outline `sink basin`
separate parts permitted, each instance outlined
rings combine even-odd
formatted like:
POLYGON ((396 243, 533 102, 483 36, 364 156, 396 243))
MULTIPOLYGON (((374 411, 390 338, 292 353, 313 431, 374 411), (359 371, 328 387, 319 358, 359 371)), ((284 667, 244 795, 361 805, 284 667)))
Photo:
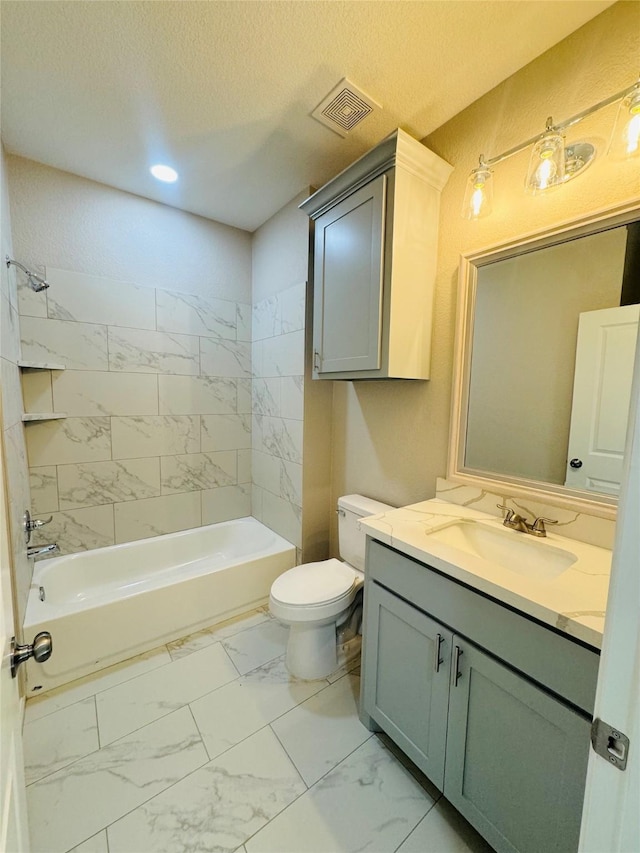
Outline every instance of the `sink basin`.
POLYGON ((505 529, 491 527, 480 522, 470 521, 457 521, 428 534, 429 538, 493 563, 516 573, 539 579, 550 579, 559 575, 577 561, 577 556, 571 552, 545 542, 538 541, 529 535, 505 529))

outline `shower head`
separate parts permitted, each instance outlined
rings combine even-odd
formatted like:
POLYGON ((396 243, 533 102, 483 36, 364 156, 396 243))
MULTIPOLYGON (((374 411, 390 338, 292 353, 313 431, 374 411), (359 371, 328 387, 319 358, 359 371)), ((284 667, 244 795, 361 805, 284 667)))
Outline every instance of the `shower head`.
POLYGON ((40 292, 48 288, 49 285, 45 279, 41 276, 28 270, 25 266, 18 262, 9 258, 9 256, 5 257, 7 268, 13 265, 22 270, 26 274, 30 287, 36 292, 40 292))

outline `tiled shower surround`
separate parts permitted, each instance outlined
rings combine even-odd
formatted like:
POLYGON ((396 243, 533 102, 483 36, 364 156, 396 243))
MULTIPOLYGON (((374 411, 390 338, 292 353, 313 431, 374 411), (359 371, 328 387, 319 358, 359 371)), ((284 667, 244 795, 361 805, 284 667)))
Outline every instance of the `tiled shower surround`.
POLYGON ((125 283, 79 273, 46 268, 50 289, 38 295, 23 288, 19 305, 23 361, 64 364, 65 371, 24 370, 23 379, 25 411, 66 413, 67 418, 30 423, 26 427, 33 511, 39 515, 53 514, 53 521, 39 533, 39 542, 56 541, 64 554, 181 530, 251 514, 251 309, 248 304, 125 283))
POLYGON ((302 479, 305 288, 305 282, 287 288, 256 303, 253 307, 253 440, 252 465, 253 487, 253 515, 299 548, 302 547, 302 479))

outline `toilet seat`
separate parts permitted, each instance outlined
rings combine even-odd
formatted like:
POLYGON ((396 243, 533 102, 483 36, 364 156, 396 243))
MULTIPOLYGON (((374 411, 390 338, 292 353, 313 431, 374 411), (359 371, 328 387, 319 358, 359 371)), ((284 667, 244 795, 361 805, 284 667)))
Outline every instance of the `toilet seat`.
POLYGON ((271 589, 271 596, 274 601, 289 607, 317 607, 333 603, 350 597, 354 590, 362 582, 359 573, 350 566, 335 558, 327 560, 300 565, 293 568, 280 575, 274 582, 271 589))
POLYGON ((272 586, 270 598, 270 611, 276 618, 289 625, 299 625, 310 623, 318 627, 336 620, 343 612, 347 612, 363 582, 363 576, 351 566, 336 559, 305 564, 292 568, 276 579, 272 586))

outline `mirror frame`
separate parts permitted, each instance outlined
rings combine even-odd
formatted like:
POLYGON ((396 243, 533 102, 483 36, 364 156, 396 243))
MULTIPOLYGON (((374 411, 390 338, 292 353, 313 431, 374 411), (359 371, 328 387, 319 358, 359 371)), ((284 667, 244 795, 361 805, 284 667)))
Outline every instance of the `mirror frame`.
POLYGON ((616 519, 618 499, 612 496, 568 488, 563 485, 466 468, 463 461, 465 456, 470 375, 478 269, 494 262, 511 258, 572 239, 632 222, 640 219, 640 200, 618 206, 599 210, 581 218, 559 223, 551 229, 529 233, 515 240, 492 245, 460 256, 458 297, 455 341, 451 420, 447 475, 450 480, 478 488, 511 496, 535 499, 568 509, 612 519, 616 519))

